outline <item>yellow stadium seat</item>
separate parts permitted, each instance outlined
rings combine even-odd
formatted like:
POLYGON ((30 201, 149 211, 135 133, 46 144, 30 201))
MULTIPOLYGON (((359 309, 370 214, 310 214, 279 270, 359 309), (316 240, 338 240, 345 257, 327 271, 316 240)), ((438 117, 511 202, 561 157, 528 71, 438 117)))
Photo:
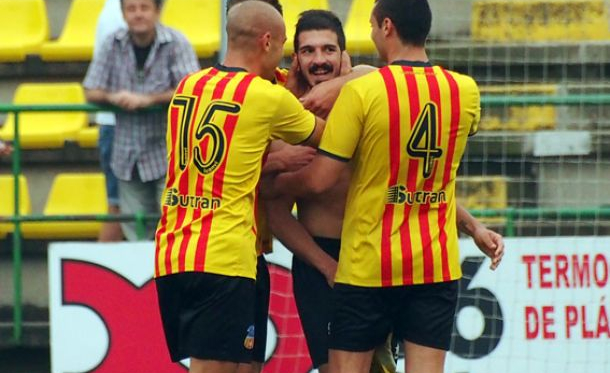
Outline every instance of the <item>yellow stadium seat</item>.
MULTIPOLYGON (((14 213, 14 180, 13 175, 0 175, 0 216, 12 216, 14 213)), ((21 175, 19 177, 19 210, 21 215, 26 215, 31 213, 31 206, 29 192, 25 176, 21 175)), ((9 233, 14 232, 14 224, 10 223, 0 223, 0 238, 4 238, 9 233)))
POLYGON ((72 0, 71 6, 68 12, 62 32, 58 40, 43 44, 40 52, 42 60, 49 61, 88 61, 92 59, 97 21, 103 7, 105 0, 72 0))
POLYGON ((501 41, 520 41, 524 42, 541 41, 570 41, 593 40, 610 40, 610 31, 608 23, 608 13, 604 0, 476 0, 473 4, 473 10, 471 24, 471 31, 473 40, 494 42, 501 41))
POLYGON ((0 0, 0 35, 4 35, 0 40, 0 62, 20 62, 25 60, 27 54, 38 54, 41 45, 49 38, 49 26, 47 16, 46 6, 44 0, 0 0))
POLYGON ((374 4, 374 0, 352 0, 352 4, 349 11, 345 27, 345 32, 347 40, 347 49, 351 55, 362 54, 376 55, 376 50, 374 44, 370 38, 371 28, 369 20, 374 4))
POLYGON ((78 145, 82 148, 96 148, 98 144, 99 134, 99 126, 91 126, 83 129, 78 132, 76 136, 76 141, 78 145))
MULTIPOLYGON (((73 174, 58 174, 55 178, 43 213, 48 216, 59 215, 94 215, 107 213, 107 205, 104 174, 98 173, 75 173, 73 174)), ((79 239, 96 238, 101 228, 101 222, 89 221, 81 221, 77 222, 54 222, 26 223, 23 227, 23 234, 25 238, 32 239, 79 239)))
MULTIPOLYGON (((25 149, 54 148, 62 148, 66 140, 74 140, 78 132, 87 126, 88 121, 86 112, 45 112, 33 113, 32 112, 19 114, 19 126, 21 146, 25 149)), ((17 89, 13 100, 13 104, 85 104, 84 91, 80 83, 23 83, 17 89)), ((15 118, 14 114, 9 114, 4 125, 0 130, 0 140, 13 140, 14 134, 14 124, 15 118)))
MULTIPOLYGON (((556 107, 553 105, 538 105, 522 106, 517 105, 513 106, 484 108, 479 128, 482 130, 490 130, 532 131, 555 128, 557 119, 556 107)), ((515 95, 531 94, 540 95, 557 95, 559 87, 553 84, 526 84, 522 85, 506 85, 480 86, 481 93, 489 96, 494 95, 515 95)))
POLYGON ((185 35, 193 47, 198 57, 203 58, 211 57, 220 49, 220 28, 221 20, 220 7, 222 2, 213 0, 166 0, 164 3, 161 16, 161 23, 167 26, 177 29, 185 35))
POLYGON ((291 55, 294 51, 294 46, 293 42, 294 38, 295 28, 299 15, 306 10, 317 9, 329 10, 328 0, 303 0, 299 1, 282 1, 283 11, 286 27, 287 41, 284 48, 285 55, 291 55))
MULTIPOLYGON (((468 177, 458 177, 456 184, 456 198, 461 205, 468 210, 503 209, 507 209, 507 178, 503 176, 472 176, 468 177)), ((500 224, 504 222, 505 218, 482 218, 481 221, 487 224, 500 224)))

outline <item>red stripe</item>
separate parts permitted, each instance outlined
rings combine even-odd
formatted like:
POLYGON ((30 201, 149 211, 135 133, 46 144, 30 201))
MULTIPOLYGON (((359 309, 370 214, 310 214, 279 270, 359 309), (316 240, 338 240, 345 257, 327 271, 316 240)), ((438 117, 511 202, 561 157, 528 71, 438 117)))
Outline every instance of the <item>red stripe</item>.
MULTIPOLYGON (((182 226, 186 213, 186 209, 180 206, 177 206, 177 217, 173 229, 167 234, 167 247, 165 255, 165 261, 166 273, 172 273, 171 266, 171 258, 174 244, 176 240, 175 233, 182 226)), ((188 194, 188 167, 180 174, 179 187, 179 192, 183 194, 188 194)), ((198 80, 195 85, 192 93, 195 93, 195 89, 199 90, 199 94, 206 82, 211 78, 210 74, 216 74, 212 69, 198 80)), ((175 175, 174 171, 176 167, 175 162, 175 152, 172 148, 171 155, 172 159, 171 163, 172 176, 168 179, 167 188, 173 186, 175 179, 175 175)), ((178 109, 174 107, 176 114, 175 120, 172 116, 172 122, 176 123, 176 127, 172 141, 172 145, 176 143, 176 138, 178 135, 177 128, 177 121, 178 109)), ((184 269, 184 262, 183 255, 179 254, 178 264, 180 272, 184 269)), ((192 116, 190 126, 192 126, 196 116, 192 116)), ((167 227, 164 226, 161 233, 165 233, 167 227)), ((166 215, 168 209, 164 209, 164 215, 166 215)), ((177 93, 183 93, 182 90, 178 90, 177 93)), ((165 220, 165 225, 167 224, 167 220, 165 220)), ((172 115, 175 114, 172 110, 172 115)))
MULTIPOLYGON (((432 67, 427 67, 426 72, 431 100, 437 105, 437 146, 441 147, 443 132, 442 104, 438 79, 432 67)), ((451 278, 449 265, 447 243, 447 236, 445 231, 446 217, 446 207, 439 206, 438 211, 438 218, 437 222, 439 227, 439 240, 441 252, 441 264, 443 277, 443 281, 447 281, 451 278)), ((431 177, 426 183, 426 191, 432 191, 434 188, 434 182, 436 179, 437 167, 438 163, 435 163, 434 169, 431 177)))
POLYGON ((275 76, 276 82, 283 84, 286 83, 287 79, 286 75, 284 74, 283 74, 282 70, 278 68, 278 69, 275 70, 275 76))
MULTIPOLYGON (((160 273, 159 262, 159 257, 161 249, 159 245, 160 239, 167 230, 167 207, 163 206, 160 226, 156 232, 155 247, 155 274, 157 277, 160 273)), ((169 128, 171 139, 170 143, 173 147, 176 142, 178 122, 178 116, 179 110, 173 106, 170 110, 170 119, 169 128)), ((170 187, 173 183, 175 179, 175 153, 172 149, 168 149, 170 156, 167 173, 166 188, 170 187)), ((172 251, 167 245, 164 261, 166 273, 171 273, 171 255, 167 255, 172 251)), ((180 81, 175 94, 179 94, 182 93, 186 82, 188 80, 188 76, 180 81)))
MULTIPOLYGON (((222 163, 214 174, 212 192, 212 198, 221 198, 227 161, 229 157, 231 147, 231 143, 238 117, 237 115, 228 115, 223 128, 226 136, 227 146, 226 155, 222 163)), ((204 271, 205 267, 205 258, 213 217, 213 210, 203 218, 201 231, 197 247, 196 258, 196 270, 204 271)), ((247 74, 243 78, 237 85, 232 101, 243 105, 246 92, 255 75, 247 74)))
MULTIPOLYGON (((177 205, 177 211, 178 215, 174 229, 174 233, 177 229, 182 231, 182 240, 181 238, 178 258, 179 272, 184 272, 186 268, 186 254, 188 249, 188 245, 192 234, 192 222, 199 218, 200 210, 196 208, 190 221, 184 225, 188 209, 177 205)), ((197 116, 202 97, 202 92, 209 81, 218 74, 218 70, 213 68, 196 83, 193 89, 193 94, 196 98, 196 101, 189 126, 189 139, 194 139, 193 135, 194 129, 197 125, 197 116)), ((180 179, 179 188, 181 194, 188 195, 190 182, 189 181, 191 174, 191 169, 187 164, 187 168, 183 172, 180 179)), ((194 141, 189 141, 189 154, 191 154, 194 146, 194 141)), ((199 184, 199 176, 197 176, 197 184, 199 184)), ((200 196, 203 194, 198 194, 196 190, 196 196, 200 196)), ((199 175, 196 171, 195 174, 199 175)))
MULTIPOLYGON (((411 236, 409 224, 409 217, 411 212, 412 206, 405 202, 403 212, 403 220, 400 227, 400 236, 403 261, 402 260, 403 281, 405 285, 413 284, 413 257, 411 236)), ((416 81, 412 67, 403 67, 403 72, 407 86, 410 116, 410 133, 416 122, 420 109, 420 99, 416 81)), ((413 191, 417 190, 417 180, 418 164, 416 160, 408 160, 408 170, 406 183, 407 187, 407 191, 413 191)))
POLYGON ((447 220, 446 216, 447 210, 447 203, 443 203, 439 205, 438 212, 439 238, 441 249, 442 261, 443 281, 447 282, 451 280, 451 271, 449 265, 448 251, 447 242, 447 234, 445 229, 447 220))
MULTIPOLYGON (((429 214, 430 208, 430 204, 422 204, 419 211, 420 233, 423 253, 424 265, 423 271, 425 283, 434 282, 434 258, 430 228, 429 214)), ((431 66, 424 68, 428 86, 430 99, 437 107, 437 113, 441 111, 440 93, 438 81, 431 66)), ((433 191, 437 168, 437 163, 435 163, 431 176, 424 181, 423 187, 424 191, 433 191)), ((440 114, 437 123, 437 146, 440 145, 442 131, 440 114)))
MULTIPOLYGON (((155 277, 159 277, 160 273, 159 259, 160 253, 160 245, 159 247, 160 238, 164 233, 167 227, 167 206, 163 205, 162 208, 162 213, 161 217, 160 226, 156 233, 155 244, 156 242, 155 269, 155 277)), ((167 271, 167 257, 165 257, 165 267, 167 271)), ((171 270, 171 264, 170 267, 171 270)))
MULTIPOLYGON (((178 126, 178 119, 179 109, 175 107, 171 107, 170 112, 171 114, 170 125, 171 143, 173 147, 176 142, 178 126)), ((170 159, 168 167, 168 177, 167 186, 173 185, 175 178, 175 152, 168 149, 170 155, 170 159)), ((182 80, 176 90, 175 95, 183 93, 184 86, 188 77, 182 80)))
POLYGON ((451 74, 444 70, 442 70, 448 82, 450 88, 451 104, 451 126, 447 154, 447 160, 445 165, 445 169, 443 181, 443 190, 451 179, 451 173, 456 141, 459 129, 460 117, 460 106, 459 87, 451 74))
MULTIPOLYGON (((390 176, 388 182, 388 188, 397 184, 400 161, 400 113, 396 81, 389 66, 379 70, 384 80, 388 97, 389 129, 389 150, 390 176)), ((383 287, 392 286, 392 246, 391 241, 394 210, 394 204, 386 203, 382 220, 381 255, 381 279, 383 287)))
MULTIPOLYGON (((461 110, 460 103, 459 88, 453 76, 446 71, 442 70, 449 84, 451 101, 451 117, 450 132, 448 142, 446 161, 443 179, 442 191, 444 190, 451 179, 453 159, 455 155, 455 149, 456 141, 459 129, 461 110)), ((443 252, 447 257, 447 270, 445 273, 445 258, 443 258, 443 277, 445 281, 449 281, 451 276, 447 251, 448 251, 447 243, 448 239, 446 231, 447 213, 447 207, 446 203, 442 203, 439 207, 439 222, 440 236, 439 238, 443 252)))

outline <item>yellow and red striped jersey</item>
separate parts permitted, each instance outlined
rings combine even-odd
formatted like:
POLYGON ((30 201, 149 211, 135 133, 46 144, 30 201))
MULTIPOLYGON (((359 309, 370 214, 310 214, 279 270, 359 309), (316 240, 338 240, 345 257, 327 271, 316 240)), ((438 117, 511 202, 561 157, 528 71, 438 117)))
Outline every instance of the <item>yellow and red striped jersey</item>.
MULTIPOLYGON (((255 211, 257 231, 256 244, 257 255, 267 254, 273 252, 273 236, 268 224, 268 219, 265 212, 260 203, 256 200, 255 205, 255 211)), ((284 86, 287 80, 288 70, 281 68, 276 68, 275 73, 275 83, 284 86)))
POLYGON ((155 277, 182 272, 197 271, 232 276, 256 278, 256 228, 254 206, 256 188, 260 175, 263 155, 270 140, 279 138, 294 144, 304 142, 315 128, 315 117, 303 108, 296 98, 286 89, 240 69, 218 65, 186 77, 177 88, 168 110, 168 129, 167 133, 168 167, 161 217, 156 234, 155 277))
POLYGON ((399 61, 348 83, 343 89, 329 117, 320 147, 321 152, 341 160, 353 160, 355 168, 348 195, 342 238, 341 252, 336 282, 369 287, 384 287, 450 281, 461 277, 456 219, 455 178, 468 136, 476 132, 480 114, 480 100, 478 88, 473 79, 426 63, 399 61))

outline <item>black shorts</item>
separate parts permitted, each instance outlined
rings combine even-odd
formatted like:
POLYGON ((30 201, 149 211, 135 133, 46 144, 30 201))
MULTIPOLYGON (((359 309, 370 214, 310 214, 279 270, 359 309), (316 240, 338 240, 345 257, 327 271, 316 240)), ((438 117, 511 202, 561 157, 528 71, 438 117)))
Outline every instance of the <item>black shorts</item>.
POLYGON ((449 350, 458 294, 458 281, 440 283, 382 288, 373 288, 354 286, 343 284, 335 284, 334 291, 335 311, 332 318, 330 330, 330 348, 347 351, 368 351, 382 344, 392 330, 397 338, 425 346, 443 350, 449 350))
POLYGON ((269 313, 270 291, 270 277, 267 263, 263 255, 259 255, 257 262, 257 271, 255 303, 255 341, 252 356, 252 361, 263 363, 265 360, 266 345, 269 313))
POLYGON ((255 281, 247 278, 226 276, 208 273, 194 272, 187 272, 156 278, 156 285, 161 316, 167 344, 172 361, 176 362, 188 357, 192 357, 205 360, 214 360, 247 363, 251 361, 254 342, 254 311, 255 281))
MULTIPOLYGON (((314 368, 318 368, 321 365, 328 363, 328 327, 332 313, 332 291, 325 278, 318 270, 293 255, 292 269, 293 283, 293 290, 297 308, 314 368)), ((338 260, 340 248, 340 239, 313 237, 317 244, 327 253, 336 260, 338 260)))

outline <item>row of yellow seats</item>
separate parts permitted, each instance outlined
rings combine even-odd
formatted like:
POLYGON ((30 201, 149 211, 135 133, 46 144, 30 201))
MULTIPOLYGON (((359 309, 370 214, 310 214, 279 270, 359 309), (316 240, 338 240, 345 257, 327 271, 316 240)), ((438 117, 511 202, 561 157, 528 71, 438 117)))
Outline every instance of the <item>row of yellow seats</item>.
MULTIPOLYGON (((104 176, 99 173, 66 173, 56 175, 43 212, 46 216, 58 215, 83 215, 104 214, 107 210, 104 176)), ((484 177, 462 177, 458 179, 456 196, 462 205, 469 209, 504 209, 508 206, 507 199, 507 178, 502 176, 486 176, 484 177)), ((36 239, 74 239, 97 238, 101 226, 100 222, 28 222, 22 224, 22 233, 25 238, 36 239)), ((14 180, 12 175, 1 175, 0 180, 0 188, 3 192, 0 196, 0 216, 11 216, 14 212, 14 180)), ((26 215, 31 214, 28 184, 24 176, 19 177, 19 195, 20 215, 26 215)), ((0 223, 0 239, 14 231, 14 225, 9 223, 0 223)), ((502 223, 503 219, 484 219, 488 223, 502 223)))
MULTIPOLYGON (((35 113, 27 112, 19 115, 20 139, 21 147, 25 149, 51 149, 62 148, 67 140, 78 143, 82 148, 96 147, 98 137, 98 128, 89 126, 88 115, 84 112, 47 112, 35 113)), ((537 106, 509 106, 507 111, 502 108, 486 109, 481 124, 481 130, 529 130, 554 129, 556 121, 556 108, 552 105, 539 105, 537 106)), ((23 83, 17 89, 13 100, 13 104, 82 104, 86 102, 83 89, 80 83, 23 83)), ((481 94, 490 95, 499 94, 503 95, 514 94, 539 94, 554 95, 558 93, 558 86, 551 84, 528 84, 524 85, 513 85, 481 86, 481 94)), ((5 123, 0 129, 0 139, 11 142, 14 138, 15 114, 9 114, 5 123)))
MULTIPOLYGON (((0 62, 23 62, 27 55, 39 55, 44 61, 88 61, 92 58, 97 20, 106 0, 72 0, 61 35, 56 41, 49 41, 49 25, 45 0, 0 0, 0 34, 10 36, 0 39, 0 62)), ((191 43, 198 56, 202 58, 212 57, 218 50, 220 45, 220 12, 221 0, 166 0, 162 9, 161 22, 184 33, 191 43)), ((288 40, 291 41, 294 34, 294 25, 301 11, 312 9, 329 9, 328 0, 283 1, 284 15, 286 20, 288 40)), ((286 43, 286 54, 292 52, 292 42, 286 43)))
MULTIPOLYGON (((607 9, 604 0, 475 0, 472 5, 471 36, 473 40, 478 41, 495 42, 499 41, 506 42, 606 40, 610 40, 610 32, 607 9)), ((374 4, 373 0, 352 0, 345 27, 348 51, 353 54, 376 54, 374 45, 370 38, 369 16, 374 4)))
MULTIPOLYGON (((42 214, 49 216, 58 215, 82 215, 103 214, 107 213, 107 205, 104 176, 100 173, 78 173, 70 174, 66 173, 57 175, 54 180, 42 214)), ((23 237, 30 239, 93 239, 98 236, 101 226, 101 222, 89 221, 81 221, 77 222, 26 222, 21 225, 23 237)), ((14 180, 12 175, 0 175, 0 216, 12 216, 14 212, 14 180)), ((19 179, 19 199, 20 215, 26 215, 31 214, 31 207, 29 189, 25 176, 21 175, 19 179)), ((0 223, 0 238, 4 238, 9 233, 14 232, 14 225, 10 223, 0 223)))
MULTIPOLYGON (((520 41, 610 40, 610 30, 608 26, 608 14, 604 0, 478 0, 473 3, 471 27, 472 39, 479 41, 520 41)), ((0 34, 12 36, 0 40, 0 62, 19 62, 24 60, 28 54, 39 54, 44 61, 89 61, 92 55, 97 20, 105 0, 73 0, 61 35, 56 41, 49 41, 49 24, 44 0, 0 0, 0 34)), ((167 0, 163 8, 161 19, 163 23, 182 31, 192 44, 198 56, 202 58, 212 57, 220 47, 220 0, 167 0), (207 19, 201 23, 202 14, 207 19)), ((349 51, 354 54, 375 54, 375 48, 370 38, 369 15, 374 4, 373 0, 352 0, 345 27, 349 51)), ((285 50, 287 55, 291 53, 294 27, 299 13, 308 9, 329 9, 328 0, 283 1, 288 40, 285 50)))
MULTIPOLYGON (((66 141, 76 141, 84 147, 95 146, 97 141, 97 128, 89 126, 88 114, 84 112, 25 112, 18 115, 21 147, 25 149, 39 149, 43 148, 50 149, 63 147, 66 141)), ((36 104, 84 104, 86 101, 83 86, 79 83, 25 83, 18 86, 13 99, 13 103, 21 105, 36 104)), ((4 124, 0 129, 0 139, 6 141, 14 140, 15 114, 9 114, 4 124)))

